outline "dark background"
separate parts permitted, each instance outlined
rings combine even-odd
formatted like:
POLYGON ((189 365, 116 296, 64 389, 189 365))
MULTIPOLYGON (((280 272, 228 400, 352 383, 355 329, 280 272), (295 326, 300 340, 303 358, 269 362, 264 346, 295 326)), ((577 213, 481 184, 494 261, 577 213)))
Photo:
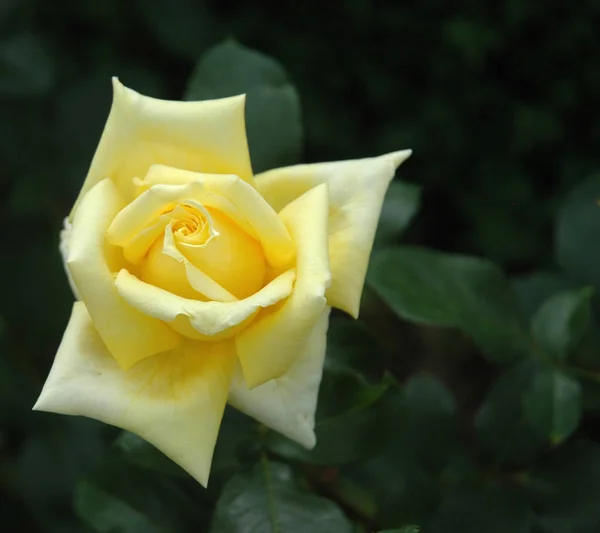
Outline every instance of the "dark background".
POLYGON ((600 109, 600 1, 520 0, 489 2, 460 0, 380 1, 369 0, 281 2, 258 0, 250 2, 175 0, 99 0, 95 1, 1 0, 0 7, 0 298, 0 529, 69 532, 83 531, 70 512, 72 485, 94 463, 114 436, 112 429, 93 422, 29 412, 47 374, 67 320, 72 301, 57 249, 59 229, 77 194, 109 110, 111 95, 110 75, 146 95, 179 100, 196 60, 208 47, 229 36, 280 61, 297 86, 302 100, 305 135, 304 161, 320 161, 362 157, 412 147, 415 155, 401 168, 401 178, 423 186, 423 207, 405 240, 447 251, 470 253, 489 257, 511 273, 523 273, 549 264, 552 252, 552 218, 566 192, 599 167, 600 121, 596 118, 600 109))

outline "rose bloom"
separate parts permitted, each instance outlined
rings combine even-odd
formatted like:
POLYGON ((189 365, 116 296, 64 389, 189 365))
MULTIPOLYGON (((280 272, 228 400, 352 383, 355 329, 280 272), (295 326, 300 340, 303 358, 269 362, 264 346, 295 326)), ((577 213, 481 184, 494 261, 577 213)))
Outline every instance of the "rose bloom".
POLYGON ((287 167, 253 175, 245 130, 244 96, 197 102, 164 101, 140 95, 115 81, 112 109, 86 179, 61 236, 61 248, 77 300, 49 376, 34 409, 94 418, 136 433, 160 449, 206 487, 212 456, 226 402, 308 448, 315 446, 314 418, 325 353, 329 311, 334 306, 356 317, 373 240, 385 192, 397 168, 411 153, 407 150, 369 159, 287 167))

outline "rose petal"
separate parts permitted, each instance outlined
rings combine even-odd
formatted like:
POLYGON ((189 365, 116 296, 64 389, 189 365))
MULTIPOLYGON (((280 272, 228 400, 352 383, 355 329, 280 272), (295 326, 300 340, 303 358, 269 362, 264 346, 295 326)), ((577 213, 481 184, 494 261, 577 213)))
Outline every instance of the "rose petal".
MULTIPOLYGON (((163 244, 163 254, 168 256, 184 266, 186 279, 194 290, 195 290, 209 299, 224 302, 231 302, 238 299, 229 292, 201 269, 192 264, 179 250, 177 246, 170 226, 166 226, 163 244)), ((158 285, 166 289, 169 288, 162 285, 158 285)), ((261 277, 264 278, 264 271, 261 277)), ((152 262, 150 259, 147 264, 152 262)))
MULTIPOLYGON (((149 184, 170 183, 186 184, 198 181, 203 185, 205 195, 199 200, 206 206, 221 210, 220 206, 212 203, 212 198, 224 198, 233 204, 238 212, 242 215, 254 232, 254 236, 262 243, 268 262, 272 265, 282 268, 288 267, 294 256, 294 247, 286 228, 273 209, 255 189, 235 176, 228 176, 209 174, 200 174, 156 164, 149 171, 144 181, 149 184)), ((230 216, 233 220, 237 221, 235 217, 230 216)))
POLYGON ((63 221, 63 228, 60 232, 59 237, 59 249, 63 262, 63 266, 71 289, 76 300, 79 300, 80 298, 66 263, 68 256, 68 245, 72 229, 72 225, 67 216, 63 221))
POLYGON ((239 366, 232 382, 228 401, 232 406, 282 434, 308 448, 313 448, 316 442, 314 431, 314 420, 326 348, 326 336, 330 309, 328 306, 322 313, 313 330, 305 341, 301 352, 285 374, 252 389, 247 387, 239 366))
POLYGON ((232 342, 210 343, 187 342, 172 352, 166 352, 144 360, 128 371, 122 370, 113 359, 97 333, 83 303, 76 302, 52 369, 34 409, 70 415, 84 415, 132 431, 150 442, 185 469, 203 485, 207 485, 212 457, 235 363, 235 355, 232 342))
POLYGON ((86 179, 72 213, 76 210, 82 197, 99 181, 107 177, 111 178, 124 198, 129 201, 134 197, 133 177, 144 177, 150 165, 158 163, 200 172, 234 174, 252 183, 252 172, 245 130, 244 107, 245 99, 243 95, 223 99, 193 102, 166 101, 144 96, 123 86, 117 79, 113 78, 114 97, 110 114, 86 179))
POLYGON ((329 236, 329 247, 332 281, 327 293, 328 303, 357 317, 369 258, 385 192, 398 166, 410 156, 411 150, 405 150, 378 157, 357 160, 295 166, 275 169, 256 176, 256 188, 277 212, 311 188, 327 182, 330 197, 329 236))
MULTIPOLYGON (((218 211, 210 210, 217 236, 204 244, 198 245, 187 243, 181 238, 177 239, 177 248, 189 263, 232 294, 235 298, 244 299, 259 291, 264 285, 266 270, 265 256, 262 248, 258 242, 247 235, 230 219, 218 211)), ((167 246, 164 253, 169 253, 167 246)), ((167 240, 167 234, 165 234, 165 245, 167 240)))
POLYGON ((107 178, 94 186, 82 200, 81 207, 74 219, 68 246, 67 266, 79 295, 93 318, 95 326, 110 352, 123 368, 128 368, 142 359, 163 351, 173 349, 180 341, 180 336, 160 321, 141 313, 124 302, 115 288, 113 272, 118 271, 124 264, 119 249, 106 243, 105 236, 107 229, 115 215, 122 207, 122 201, 112 181, 107 178))
MULTIPOLYGON (((118 293, 129 305, 147 315, 168 323, 172 323, 179 317, 183 317, 195 332, 199 333, 198 338, 206 336, 214 336, 238 325, 250 317, 261 308, 268 307, 280 301, 291 293, 295 275, 293 270, 288 271, 278 277, 258 292, 247 298, 233 302, 201 301, 183 298, 172 293, 140 280, 126 270, 121 270, 117 276, 115 283, 118 293)), ((186 335, 190 330, 183 330, 186 335)), ((177 328, 180 322, 173 325, 177 328)))
POLYGON ((289 268, 294 256, 294 245, 285 226, 272 208, 255 189, 234 175, 214 175, 189 172, 157 165, 152 167, 147 176, 148 183, 157 182, 145 191, 119 213, 109 229, 109 241, 114 244, 125 247, 150 224, 155 223, 165 210, 188 200, 194 200, 206 207, 221 211, 234 221, 242 230, 246 230, 245 225, 251 228, 250 236, 260 241, 267 260, 270 264, 282 268, 289 268), (227 204, 235 206, 233 213, 227 210, 227 204))
POLYGON ((330 280, 327 235, 328 200, 327 187, 323 184, 312 189, 285 207, 280 214, 296 244, 296 280, 292 294, 279 309, 259 317, 246 329, 236 337, 236 347, 247 385, 251 388, 283 375, 300 355, 308 338, 326 305, 325 292, 330 280))

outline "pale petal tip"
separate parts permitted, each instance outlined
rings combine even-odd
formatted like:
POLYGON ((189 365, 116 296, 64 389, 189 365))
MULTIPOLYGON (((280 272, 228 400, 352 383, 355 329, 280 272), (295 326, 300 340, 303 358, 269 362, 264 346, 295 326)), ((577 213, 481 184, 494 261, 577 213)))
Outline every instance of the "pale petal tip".
POLYGON ((306 431, 298 440, 301 445, 308 450, 313 450, 317 442, 315 433, 313 429, 310 429, 310 431, 306 431))
POLYGON ((127 90, 127 89, 121 82, 117 76, 113 76, 111 79, 113 90, 113 95, 115 98, 120 94, 121 94, 127 90))
POLYGON ((117 104, 118 105, 130 106, 135 104, 137 98, 149 98, 126 86, 121 82, 117 76, 111 77, 113 89, 113 105, 117 104))
POLYGON ((32 411, 34 411, 53 412, 48 407, 48 403, 46 398, 45 397, 46 395, 44 389, 43 389, 40 395, 36 401, 32 408, 32 411))
POLYGON ((402 150, 390 153, 383 157, 390 158, 393 162, 396 168, 398 167, 412 155, 412 149, 405 149, 407 150, 402 150))

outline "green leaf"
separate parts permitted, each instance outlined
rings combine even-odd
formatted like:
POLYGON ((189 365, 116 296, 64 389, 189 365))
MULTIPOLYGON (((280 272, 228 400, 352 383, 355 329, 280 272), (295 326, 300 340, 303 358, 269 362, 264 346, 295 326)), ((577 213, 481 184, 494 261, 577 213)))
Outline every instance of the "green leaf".
POLYGON ((569 195, 563 205, 557 220, 556 233, 556 246, 557 262, 570 274, 583 282, 588 282, 600 287, 600 248, 598 244, 600 240, 600 208, 597 202, 600 198, 600 175, 594 175, 580 183, 569 195))
POLYGON ((293 473, 288 466, 264 459, 249 472, 235 476, 225 487, 217 503, 211 529, 211 533, 240 533, 253 531, 265 533, 352 533, 353 528, 350 522, 333 502, 300 489, 293 477, 293 473))
POLYGON ((138 511, 126 503, 112 496, 95 485, 84 481, 79 485, 76 496, 75 505, 77 513, 98 533, 161 533, 159 526, 155 525, 149 517, 138 511))
MULTIPOLYGON (((351 319, 334 316, 330 320, 327 336, 327 355, 325 361, 326 369, 336 373, 354 374, 360 382, 366 380, 374 384, 378 383, 385 372, 385 358, 384 349, 375 335, 364 323, 351 319)), ((324 394, 322 385, 320 395, 327 402, 324 394)))
POLYGON ((448 390, 436 379, 426 375, 413 376, 405 385, 403 389, 404 413, 402 418, 394 421, 398 428, 394 445, 398 448, 402 448, 405 454, 409 449, 422 463, 435 470, 441 469, 456 450, 459 435, 458 416, 458 409, 454 398, 448 390))
POLYGON ((543 533, 594 533, 600 530, 600 470, 600 445, 590 441, 579 441, 566 444, 534 466, 524 479, 536 517, 536 522, 543 533))
POLYGON ((394 428, 383 453, 367 461, 341 468, 341 475, 349 478, 371 496, 377 504, 379 524, 388 527, 403 523, 421 523, 423 519, 429 516, 439 497, 442 486, 447 483, 461 483, 465 477, 472 478, 474 468, 472 460, 460 447, 458 410, 454 398, 438 380, 425 375, 412 377, 405 385, 399 398, 384 423, 394 428))
POLYGON ((413 184, 400 181, 392 181, 385 197, 376 233, 373 246, 378 247, 396 242, 410 223, 419 210, 421 194, 421 188, 413 184))
POLYGON ((533 316, 545 300, 559 292, 578 288, 578 285, 563 275, 551 272, 541 271, 511 279, 511 285, 520 305, 521 310, 526 319, 531 320, 533 316))
POLYGON ((589 287, 578 291, 565 291, 554 295, 546 300, 535 314, 532 320, 532 332, 544 354, 556 360, 564 360, 567 356, 577 345, 582 338, 588 326, 590 319, 590 300, 593 293, 593 288, 589 287))
POLYGON ((578 427, 581 416, 581 400, 582 392, 579 382, 557 369, 544 366, 536 375, 531 386, 524 395, 523 399, 525 412, 531 424, 554 444, 558 444, 570 436, 578 427))
POLYGON ((518 465, 527 464, 540 452, 545 445, 545 439, 532 425, 524 412, 522 397, 529 390, 538 370, 538 365, 536 361, 526 360, 505 372, 496 382, 480 407, 475 419, 475 427, 478 440, 484 451, 492 459, 499 464, 518 465))
POLYGON ((600 328, 597 321, 598 311, 591 310, 589 324, 574 350, 568 356, 569 364, 575 367, 579 367, 597 372, 600 367, 600 328))
POLYGON ((75 496, 75 510, 79 517, 98 533, 177 533, 188 530, 192 526, 201 530, 201 524, 208 524, 209 509, 204 490, 195 482, 191 480, 184 490, 170 478, 139 467, 119 458, 109 456, 89 478, 83 480, 78 484, 75 496))
POLYGON ((426 324, 459 328, 472 337, 488 358, 498 362, 508 362, 527 350, 527 335, 519 319, 516 301, 502 272, 492 262, 474 257, 444 254, 439 252, 411 247, 397 247, 384 250, 376 254, 372 260, 367 280, 382 299, 388 303, 397 314, 408 320, 426 324))
MULTIPOLYGON (((423 518, 427 517, 438 501, 441 486, 439 478, 422 465, 414 455, 412 450, 405 450, 401 447, 390 443, 390 449, 376 457, 350 465, 345 466, 340 469, 340 475, 350 480, 370 496, 376 504, 376 515, 380 524, 385 527, 393 527, 400 523, 420 523, 423 518)), ((393 420, 388 420, 388 424, 393 424, 393 420)))
POLYGON ((451 489, 435 514, 431 522, 425 530, 430 533, 530 533, 532 526, 532 512, 524 496, 519 492, 507 488, 497 487, 451 489))
POLYGON ((230 39, 210 49, 199 61, 189 81, 185 96, 186 100, 202 100, 227 97, 246 93, 247 97, 246 106, 246 127, 251 157, 254 171, 259 172, 278 167, 298 163, 302 148, 302 128, 300 102, 298 94, 282 66, 270 57, 241 45, 235 41, 230 39))

